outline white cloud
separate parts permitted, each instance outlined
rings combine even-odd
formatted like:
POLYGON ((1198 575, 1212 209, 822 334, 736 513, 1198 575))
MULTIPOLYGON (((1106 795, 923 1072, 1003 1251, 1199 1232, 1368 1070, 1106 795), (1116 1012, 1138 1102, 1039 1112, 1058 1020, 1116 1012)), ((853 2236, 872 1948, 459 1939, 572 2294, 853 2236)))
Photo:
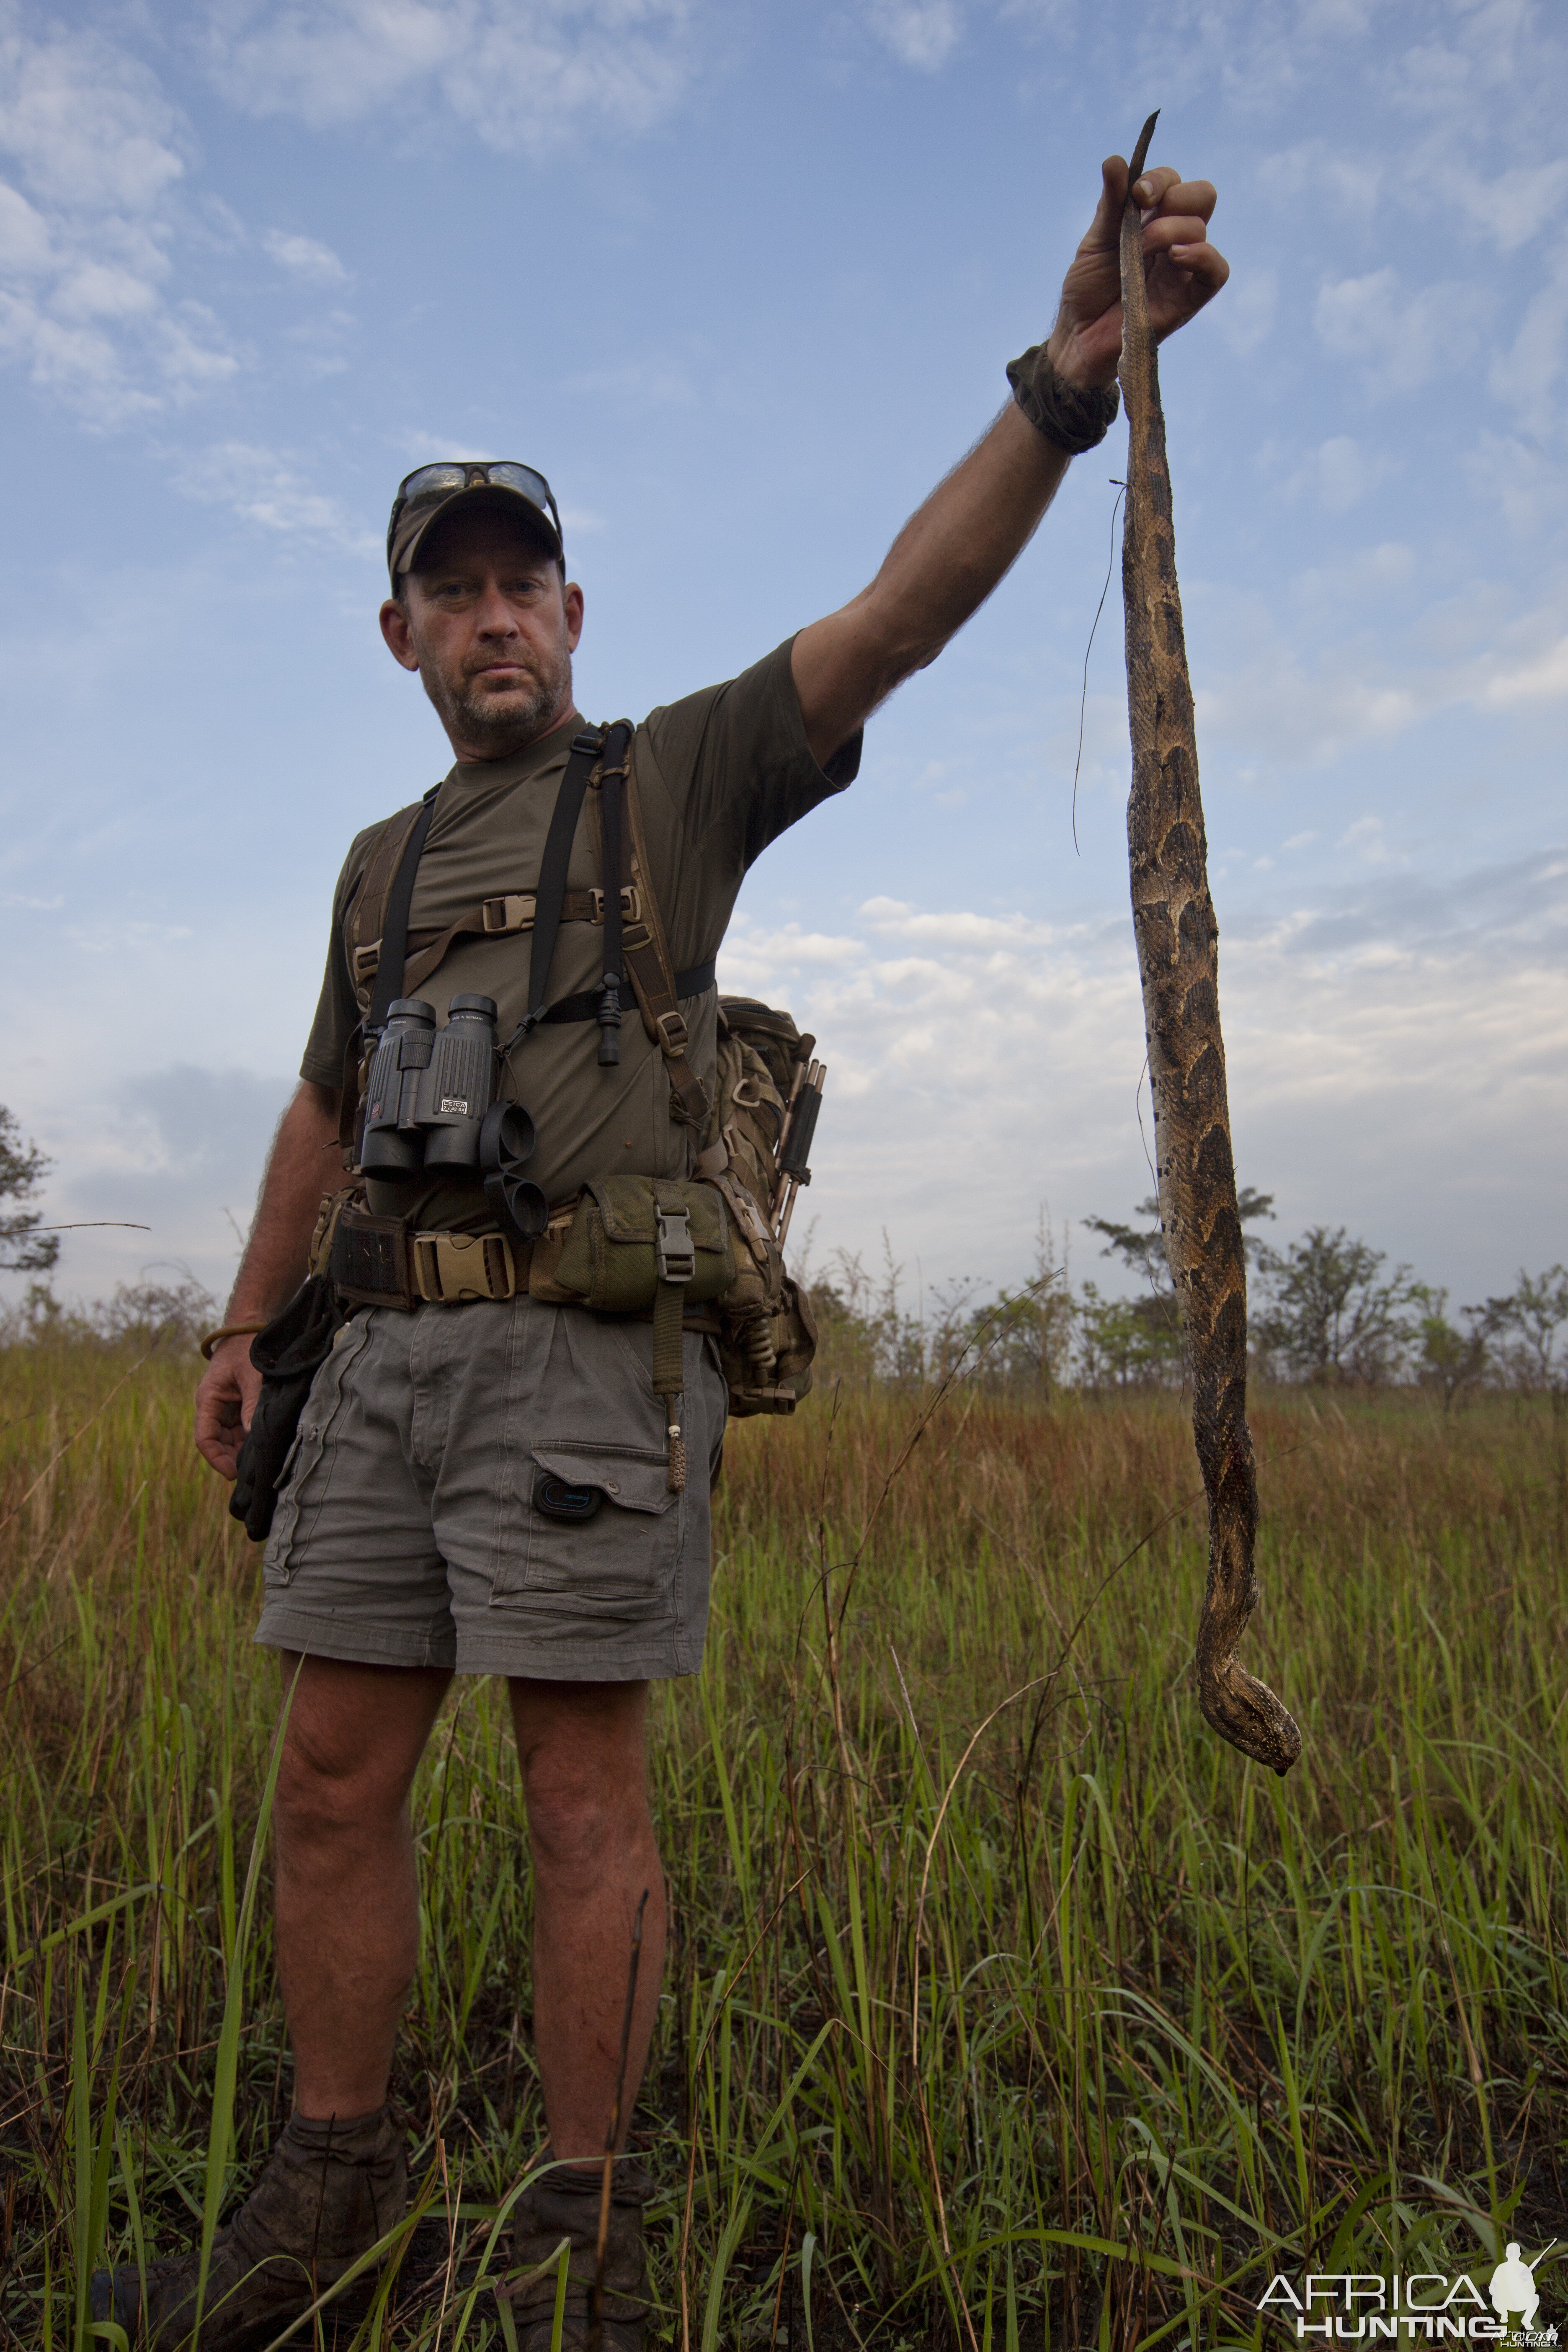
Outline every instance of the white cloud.
POLYGON ((1489 181, 1463 169, 1449 173, 1450 184, 1460 205, 1504 253, 1514 251, 1553 222, 1568 185, 1568 162, 1561 159, 1541 164, 1515 166, 1489 181))
POLYGON ((1264 341, 1272 329, 1278 306, 1279 285, 1277 272, 1268 267, 1233 276, 1216 312, 1223 331, 1232 349, 1244 357, 1264 341))
MULTIPOLYGON (((1341 862, 1358 880, 1260 917, 1221 901, 1220 984, 1238 1165, 1243 1180, 1279 1191, 1287 1230, 1315 1218, 1344 1221, 1474 1296, 1510 1274, 1514 1258, 1561 1255, 1555 1240, 1561 1058, 1568 1044, 1568 1001, 1550 980, 1562 945, 1561 855, 1441 887, 1405 873, 1372 818, 1351 826, 1341 862)), ((1150 1189, 1135 1108, 1145 1041, 1131 922, 1123 911, 1060 926, 984 908, 934 907, 871 900, 833 961, 811 961, 797 931, 738 919, 721 953, 721 983, 787 1005, 816 1035, 829 1071, 807 1211, 818 1219, 816 1256, 837 1245, 879 1254, 883 1227, 904 1261, 921 1260, 925 1277, 1016 1278, 1044 1197, 1061 1219, 1124 1212, 1150 1189)), ((1074 1268, 1092 1267, 1079 1229, 1074 1268)))
POLYGON ((1319 290, 1314 319, 1321 340, 1333 354, 1360 362, 1373 376, 1376 392, 1390 394, 1410 391, 1465 357, 1474 343, 1477 289, 1443 281, 1409 294, 1403 292, 1395 268, 1389 265, 1363 276, 1326 282, 1319 290))
POLYGON ((1371 596, 1383 600, 1408 585, 1416 573, 1415 552, 1404 542, 1387 541, 1358 550, 1343 550, 1331 565, 1309 568, 1298 574, 1293 584, 1301 602, 1340 613, 1353 599, 1371 596))
POLYGON ((1355 742, 1396 737, 1422 713, 1422 699, 1408 683, 1389 675, 1386 667, 1370 676, 1357 674, 1358 664, 1340 647, 1328 652, 1321 670, 1307 670, 1284 644, 1269 643, 1238 670, 1194 694, 1201 743, 1208 736, 1293 764, 1322 764, 1355 742))
POLYGON ((286 271, 310 283, 324 286, 345 284, 349 273, 337 255, 325 245, 306 236, 271 229, 261 239, 264 250, 286 271))
MULTIPOLYGON (((1478 584, 1416 614, 1407 634, 1391 637, 1387 626, 1322 640, 1312 661, 1304 659, 1294 639, 1264 626, 1252 635, 1243 661, 1194 693, 1200 743, 1210 739, 1279 765, 1321 766, 1357 743, 1390 741, 1415 724, 1461 708, 1485 713, 1520 712, 1568 697, 1568 614, 1561 595, 1512 620, 1487 610, 1478 584)), ((1395 543, 1347 555, 1339 570, 1300 574, 1297 590, 1321 605, 1347 603, 1353 590, 1373 598, 1380 624, 1385 623, 1396 591, 1415 575, 1409 551, 1395 543)))
POLYGON ((1340 837, 1337 846, 1350 851, 1365 865, 1384 865, 1394 861, 1395 854, 1390 850, 1385 838, 1384 820, 1377 815, 1368 814, 1352 822, 1340 837))
POLYGON ((181 120, 149 71, 103 37, 89 31, 33 35, 11 10, 0 40, 0 148, 12 157, 38 199, 73 215, 109 214, 139 218, 150 214, 184 170, 181 120))
POLYGON ((699 53, 692 33, 700 0, 312 0, 305 6, 293 0, 228 0, 210 20, 207 57, 215 78, 230 102, 258 115, 289 114, 319 128, 436 100, 492 147, 534 153, 553 152, 581 134, 584 117, 623 130, 645 130, 669 114, 697 71, 699 53))
POLYGON ((1342 513, 1361 501, 1392 469, 1390 457, 1383 451, 1370 451, 1350 436, 1334 436, 1319 445, 1295 477, 1295 483, 1309 488, 1323 509, 1331 513, 1342 513))
POLYGON ((1426 36, 1399 58, 1392 79, 1396 99, 1411 113, 1428 118, 1450 131, 1472 131, 1486 116, 1494 95, 1500 93, 1518 131, 1539 96, 1555 111, 1551 83, 1560 80, 1561 50, 1552 56, 1553 11, 1532 7, 1527 0, 1464 0, 1444 11, 1447 22, 1440 24, 1436 9, 1413 13, 1413 21, 1422 22, 1426 36))
POLYGON ((1568 472, 1560 459, 1514 436, 1499 435, 1484 428, 1478 446, 1466 461, 1466 472, 1478 496, 1496 506, 1511 530, 1521 536, 1531 536, 1556 526, 1568 505, 1568 472))
POLYGON ((870 30, 902 63, 919 70, 932 71, 943 65, 961 39, 963 15, 957 0, 866 0, 865 19, 870 30))
POLYGON ((216 320, 202 307, 170 295, 172 201, 185 169, 184 126, 152 74, 96 32, 32 33, 13 10, 0 31, 0 155, 10 175, 0 182, 0 357, 26 370, 37 385, 103 425, 187 401, 231 374, 237 362, 216 320))
POLYGON ((1294 202, 1301 191, 1310 189, 1314 202, 1326 202, 1342 215, 1362 224, 1371 221, 1380 199, 1384 180, 1384 161, 1380 155, 1348 153, 1331 147, 1321 138, 1300 142, 1268 160, 1266 180, 1271 188, 1288 192, 1294 202))
POLYGON ((1506 708, 1524 702, 1560 698, 1568 695, 1568 635, 1538 654, 1511 667, 1500 667, 1483 684, 1479 697, 1483 704, 1495 708, 1506 708))
POLYGON ((1494 362, 1489 379, 1493 394, 1518 410, 1530 430, 1542 437, 1550 431, 1554 415, 1552 393, 1563 365, 1564 341, 1568 332, 1568 259, 1560 249, 1552 260, 1546 280, 1531 300, 1512 346, 1494 362))
POLYGON ((338 499, 315 488, 287 453, 237 441, 226 441, 182 460, 178 484, 189 496, 226 507, 246 520, 283 534, 323 541, 354 554, 379 553, 381 542, 348 512, 338 499))

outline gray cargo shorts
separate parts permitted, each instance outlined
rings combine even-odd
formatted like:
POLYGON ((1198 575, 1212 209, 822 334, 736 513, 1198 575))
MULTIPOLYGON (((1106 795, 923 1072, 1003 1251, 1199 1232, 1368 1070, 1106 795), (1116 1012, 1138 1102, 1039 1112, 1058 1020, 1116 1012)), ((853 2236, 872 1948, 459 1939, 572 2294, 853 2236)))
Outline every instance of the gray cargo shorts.
POLYGON ((710 1485, 723 1435, 726 1395, 712 1339, 686 1333, 680 1415, 689 1469, 683 1494, 668 1490, 665 1406, 650 1389, 651 1326, 521 1299, 355 1312, 314 1380, 286 1470, 264 1559, 265 1604, 255 1640, 268 1646, 347 1660, 561 1680, 639 1680, 692 1673, 700 1665, 710 1591, 710 1485), (603 1494, 592 1518, 570 1524, 535 1507, 539 1473, 603 1494))

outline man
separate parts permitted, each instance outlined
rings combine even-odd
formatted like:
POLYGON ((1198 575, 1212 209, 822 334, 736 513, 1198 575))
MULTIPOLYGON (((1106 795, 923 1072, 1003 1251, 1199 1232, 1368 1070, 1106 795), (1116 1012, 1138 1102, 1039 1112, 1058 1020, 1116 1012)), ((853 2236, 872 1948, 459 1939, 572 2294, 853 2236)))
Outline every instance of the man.
MULTIPOLYGON (((723 1432, 724 1388, 701 1335, 683 1336, 681 1423, 693 1475, 672 1498, 647 1328, 538 1297, 368 1307, 346 1323, 312 1387, 268 1544, 259 1641, 280 1650, 289 1705, 275 1809, 279 1971, 295 2063, 294 2116, 214 2253, 200 2346, 263 2341, 402 2215, 404 2148, 385 2101, 395 2033, 416 1958, 417 1902, 406 1793, 454 1671, 508 1676, 525 1793, 535 1890, 533 2021, 552 2168, 517 2207, 513 2252, 523 2266, 572 2242, 567 2345, 587 2342, 602 2154, 614 2105, 631 1927, 647 1891, 624 2114, 642 2076, 658 2003, 665 1930, 662 1877, 644 1785, 647 1684, 699 1666, 708 1600, 708 1478, 723 1432), (597 1485, 591 1524, 552 1520, 532 1485, 541 1473, 597 1485)), ((634 740, 650 876, 678 971, 691 1066, 710 1087, 717 1045, 710 965, 747 866, 773 837, 856 774, 863 721, 905 677, 930 663, 1001 580, 1039 524, 1070 458, 1106 430, 1120 347, 1118 239, 1127 166, 1112 158, 1048 341, 1009 370, 1016 396, 901 532, 869 587, 739 678, 652 713, 634 740)), ((580 730, 570 667, 584 620, 547 486, 522 467, 421 468, 394 508, 382 632, 396 661, 419 675, 454 750, 414 881, 408 944, 437 942, 438 961, 418 982, 440 1013, 461 993, 494 998, 504 1038, 526 1009, 530 938, 470 929, 438 945, 472 902, 534 890, 554 799, 580 730)), ((340 1183, 340 1090, 371 987, 359 919, 378 827, 353 845, 335 898, 326 978, 297 1094, 280 1124, 222 1338, 197 1397, 197 1444, 228 1478, 259 1390, 247 1339, 300 1286, 322 1192, 340 1183)), ((529 1172, 555 1204, 606 1174, 687 1177, 696 1157, 657 1049, 630 1020, 616 1066, 599 1067, 593 1018, 534 1029, 511 1063, 540 1135, 529 1172)), ((1138 184, 1152 325, 1168 335, 1219 291, 1228 268, 1206 238, 1215 190, 1162 168, 1138 184)), ((622 2158, 611 2215, 603 2342, 608 2352, 644 2345, 643 2168, 622 2158)), ((195 2259, 150 2267, 143 2309, 136 2273, 99 2273, 92 2307, 162 2348, 187 2343, 195 2315, 195 2259)), ((462 1239, 495 1223, 478 1186, 426 1172, 422 1181, 370 1187, 369 1208, 462 1239)), ((563 923, 549 979, 552 1002, 597 984, 604 931, 585 918, 563 923)), ((554 2274, 513 2306, 526 2352, 549 2345, 554 2274)), ((566 882, 581 901, 602 872, 590 826, 579 824, 566 882)))

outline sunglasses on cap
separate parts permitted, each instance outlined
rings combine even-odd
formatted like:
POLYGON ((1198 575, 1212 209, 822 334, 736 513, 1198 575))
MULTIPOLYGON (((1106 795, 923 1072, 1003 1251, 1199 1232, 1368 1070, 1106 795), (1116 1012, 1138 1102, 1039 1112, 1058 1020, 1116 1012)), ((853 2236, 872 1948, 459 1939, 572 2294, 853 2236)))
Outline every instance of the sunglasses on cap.
POLYGON ((421 508, 439 506, 457 494, 477 488, 492 487, 514 492, 551 518, 558 544, 563 549, 563 535, 559 510, 547 479, 535 469, 516 461, 452 461, 426 465, 415 469, 400 482, 392 509, 388 530, 388 557, 413 513, 421 508))

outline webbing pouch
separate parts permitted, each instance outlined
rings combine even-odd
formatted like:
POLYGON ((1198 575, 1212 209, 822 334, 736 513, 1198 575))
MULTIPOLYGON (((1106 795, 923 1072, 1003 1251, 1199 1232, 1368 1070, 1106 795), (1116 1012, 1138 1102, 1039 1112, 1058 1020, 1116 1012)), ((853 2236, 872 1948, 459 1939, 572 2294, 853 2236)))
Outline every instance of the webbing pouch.
POLYGON ((716 1299, 735 1283, 736 1266, 729 1214, 719 1193, 708 1184, 622 1174, 586 1186, 552 1278, 595 1311, 640 1315, 657 1307, 660 1292, 674 1290, 686 1305, 716 1299))

